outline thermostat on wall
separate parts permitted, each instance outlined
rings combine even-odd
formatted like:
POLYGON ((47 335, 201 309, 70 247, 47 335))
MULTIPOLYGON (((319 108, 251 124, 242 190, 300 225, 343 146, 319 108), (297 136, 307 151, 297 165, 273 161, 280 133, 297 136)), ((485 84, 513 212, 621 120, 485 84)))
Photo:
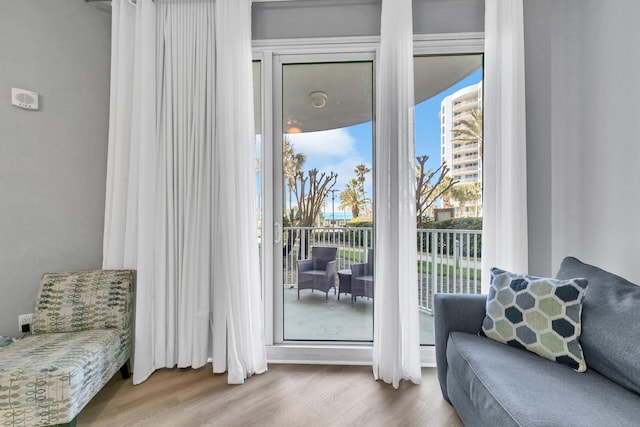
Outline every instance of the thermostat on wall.
POLYGON ((12 105, 25 109, 36 110, 38 109, 38 93, 27 90, 16 88, 12 88, 12 105))

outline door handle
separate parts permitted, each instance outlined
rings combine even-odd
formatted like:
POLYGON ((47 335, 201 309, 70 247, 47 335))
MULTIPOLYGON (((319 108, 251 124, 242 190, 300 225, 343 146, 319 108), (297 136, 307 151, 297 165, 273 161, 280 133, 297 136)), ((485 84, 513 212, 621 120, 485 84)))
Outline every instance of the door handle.
POLYGON ((282 225, 279 223, 274 223, 274 235, 275 233, 274 241, 274 245, 280 244, 282 241, 282 225))

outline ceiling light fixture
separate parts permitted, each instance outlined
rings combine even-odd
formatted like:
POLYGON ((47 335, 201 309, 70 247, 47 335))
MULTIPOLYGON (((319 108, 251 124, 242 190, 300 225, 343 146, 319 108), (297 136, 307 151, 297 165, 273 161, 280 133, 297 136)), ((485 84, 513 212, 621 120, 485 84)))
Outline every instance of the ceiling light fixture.
POLYGON ((298 121, 294 119, 288 119, 286 123, 286 133, 289 134, 297 134, 302 132, 300 127, 298 121))
POLYGON ((328 98, 328 94, 322 91, 314 91, 316 92, 312 92, 309 96, 311 101, 311 104, 316 108, 322 108, 326 105, 328 98))

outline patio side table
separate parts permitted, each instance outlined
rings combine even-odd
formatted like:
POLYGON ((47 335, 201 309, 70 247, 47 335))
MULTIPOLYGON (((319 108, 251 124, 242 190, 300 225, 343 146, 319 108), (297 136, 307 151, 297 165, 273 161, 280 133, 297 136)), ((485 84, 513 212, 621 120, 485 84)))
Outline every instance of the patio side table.
MULTIPOLYGON (((340 299, 340 293, 347 293, 351 294, 351 277, 352 273, 351 270, 343 269, 345 270, 339 270, 337 273, 339 281, 338 300, 340 299)), ((352 304, 353 302, 353 296, 352 298, 352 304)))

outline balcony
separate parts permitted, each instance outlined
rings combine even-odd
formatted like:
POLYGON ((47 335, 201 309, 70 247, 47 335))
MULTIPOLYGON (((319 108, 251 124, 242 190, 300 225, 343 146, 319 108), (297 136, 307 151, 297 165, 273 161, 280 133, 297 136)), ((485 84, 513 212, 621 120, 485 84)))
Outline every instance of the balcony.
POLYGON ((473 98, 471 99, 465 100, 458 102, 455 103, 453 107, 453 112, 464 113, 478 108, 478 100, 477 98, 473 98))
POLYGON ((472 166, 468 166, 454 165, 453 171, 457 174, 473 173, 477 174, 479 169, 478 165, 472 166))
MULTIPOLYGON (((297 277, 296 260, 308 258, 307 253, 313 246, 337 246, 337 270, 349 270, 352 263, 366 262, 366 248, 373 246, 373 230, 369 227, 284 227, 283 269, 285 340, 371 341, 373 331, 373 298, 359 297, 352 303, 350 294, 339 293, 340 299, 331 290, 327 302, 324 293, 306 290, 297 299, 297 277)), ((418 229, 416 237, 416 247, 418 278, 417 284, 418 296, 415 307, 419 310, 421 334, 421 344, 433 344, 433 297, 439 292, 480 294, 481 260, 481 230, 452 230, 418 229)))
POLYGON ((476 141, 475 143, 471 143, 457 144, 456 145, 452 150, 454 154, 458 154, 473 153, 477 155, 478 149, 479 149, 479 145, 476 141))

